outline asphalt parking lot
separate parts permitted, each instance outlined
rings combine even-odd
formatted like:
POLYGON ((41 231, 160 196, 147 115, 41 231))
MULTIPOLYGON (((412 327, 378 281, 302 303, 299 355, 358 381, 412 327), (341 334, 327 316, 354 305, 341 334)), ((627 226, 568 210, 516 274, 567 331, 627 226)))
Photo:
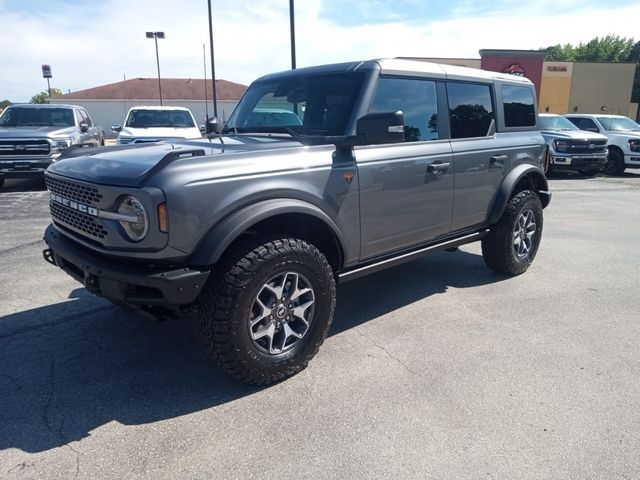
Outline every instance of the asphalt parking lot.
POLYGON ((640 317, 637 298, 640 287, 640 170, 628 170, 624 177, 584 179, 563 176, 550 181, 554 197, 545 213, 544 239, 533 267, 524 275, 510 279, 487 270, 475 244, 454 253, 444 252, 338 287, 338 307, 332 332, 306 371, 278 385, 262 389, 245 386, 227 378, 209 361, 198 341, 193 318, 158 323, 119 309, 87 293, 80 285, 42 260, 42 233, 48 221, 48 197, 41 184, 8 181, 0 196, 0 479, 302 479, 419 478, 452 479, 640 479, 640 317))

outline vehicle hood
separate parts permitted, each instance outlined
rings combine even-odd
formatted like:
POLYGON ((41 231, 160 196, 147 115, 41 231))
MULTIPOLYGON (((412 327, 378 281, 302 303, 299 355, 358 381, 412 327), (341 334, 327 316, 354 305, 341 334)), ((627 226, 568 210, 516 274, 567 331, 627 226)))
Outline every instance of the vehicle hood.
POLYGON ((36 138, 50 137, 69 136, 76 133, 76 128, 72 127, 42 126, 30 126, 26 127, 0 127, 0 138, 29 138, 38 137, 36 138))
POLYGON ((619 137, 627 139, 632 138, 640 138, 640 131, 630 130, 628 131, 609 131, 609 137, 619 137))
POLYGON ((197 127, 185 128, 163 127, 137 128, 123 127, 119 135, 124 137, 143 138, 197 138, 202 136, 198 128, 197 127))
POLYGON ((274 138, 270 137, 234 136, 232 137, 216 137, 212 139, 186 140, 145 144, 133 144, 94 148, 72 148, 65 150, 56 163, 52 164, 48 169, 52 173, 97 184, 136 187, 141 186, 146 178, 173 162, 188 162, 208 156, 227 159, 234 155, 252 151, 258 152, 279 149, 303 148, 303 144, 293 141, 288 137, 274 138))
POLYGON ((607 137, 602 134, 579 130, 544 130, 544 128, 541 132, 545 138, 558 139, 565 139, 588 140, 602 140, 606 141, 607 137))

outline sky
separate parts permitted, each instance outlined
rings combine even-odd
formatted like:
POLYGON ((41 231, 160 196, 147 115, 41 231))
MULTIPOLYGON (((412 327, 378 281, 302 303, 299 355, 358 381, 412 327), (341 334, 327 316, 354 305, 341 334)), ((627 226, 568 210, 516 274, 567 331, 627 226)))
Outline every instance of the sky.
MULTIPOLYGON (((296 58, 298 67, 345 61, 402 56, 479 58, 478 49, 536 49, 560 43, 576 43, 611 34, 640 39, 637 20, 640 16, 640 1, 635 0, 435 0, 295 0, 296 58)), ((145 37, 145 31, 164 31, 167 39, 159 40, 161 77, 184 78, 203 78, 203 47, 206 43, 207 75, 210 79, 207 0, 0 0, 0 100, 25 101, 48 86, 41 73, 41 64, 51 64, 53 78, 50 84, 66 93, 137 77, 157 77, 154 41, 145 37)), ((231 1, 212 0, 216 78, 246 84, 264 74, 290 68, 289 0, 244 0, 231 1)))

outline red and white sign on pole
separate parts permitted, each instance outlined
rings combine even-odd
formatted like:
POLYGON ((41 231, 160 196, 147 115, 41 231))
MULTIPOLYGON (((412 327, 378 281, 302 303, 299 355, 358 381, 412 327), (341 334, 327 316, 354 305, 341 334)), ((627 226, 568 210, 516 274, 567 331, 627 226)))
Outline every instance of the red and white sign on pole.
POLYGON ((52 66, 44 64, 40 67, 42 67, 42 72, 43 78, 52 78, 51 67, 52 66))

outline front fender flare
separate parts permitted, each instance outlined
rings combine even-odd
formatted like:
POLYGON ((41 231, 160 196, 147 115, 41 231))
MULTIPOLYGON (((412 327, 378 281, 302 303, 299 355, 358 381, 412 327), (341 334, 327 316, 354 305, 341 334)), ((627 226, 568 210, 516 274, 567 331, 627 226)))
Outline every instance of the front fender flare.
POLYGON ((341 249, 343 249, 345 244, 340 230, 331 217, 318 207, 310 203, 297 199, 290 198, 286 199, 274 199, 266 200, 244 207, 232 214, 210 229, 200 242, 190 259, 188 263, 192 265, 212 265, 218 261, 226 249, 244 232, 261 221, 277 215, 293 213, 310 215, 322 221, 334 234, 341 249))
POLYGON ((497 193, 489 216, 488 223, 491 224, 497 222, 502 215, 518 183, 523 179, 530 176, 536 187, 535 189, 541 200, 544 209, 550 202, 551 194, 548 190, 548 183, 543 171, 539 168, 529 164, 521 164, 514 168, 506 177, 503 181, 497 193))

